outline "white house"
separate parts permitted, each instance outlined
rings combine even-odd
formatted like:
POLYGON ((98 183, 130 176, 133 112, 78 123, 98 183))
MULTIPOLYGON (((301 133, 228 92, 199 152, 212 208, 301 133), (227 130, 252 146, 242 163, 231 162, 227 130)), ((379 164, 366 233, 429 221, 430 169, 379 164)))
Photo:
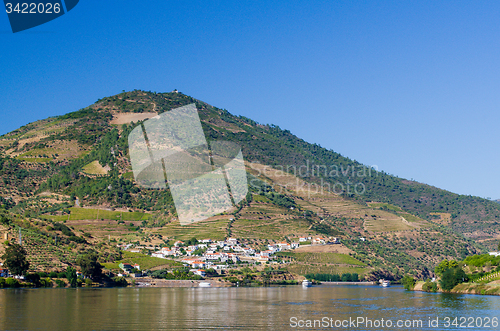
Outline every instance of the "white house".
POLYGON ((270 257, 273 253, 273 251, 269 250, 265 250, 267 251, 262 251, 259 253, 260 257, 270 257))
POLYGON ((205 277, 206 275, 206 274, 205 270, 201 269, 190 269, 189 271, 195 274, 196 275, 200 275, 198 276, 205 277))
POLYGON ((268 250, 270 250, 274 252, 279 251, 279 247, 276 245, 269 244, 268 246, 268 250))
POLYGON ((205 268, 205 262, 199 259, 187 258, 183 259, 182 258, 182 263, 184 263, 188 264, 193 268, 205 268))
POLYGON ((151 254, 152 257, 162 258, 166 258, 164 254, 160 251, 158 251, 151 254))
POLYGON ((321 237, 316 237, 318 238, 314 238, 312 241, 312 244, 320 245, 321 244, 325 244, 325 239, 321 237))
POLYGON ((281 242, 276 245, 278 246, 280 251, 283 250, 291 249, 291 245, 286 242, 281 242))

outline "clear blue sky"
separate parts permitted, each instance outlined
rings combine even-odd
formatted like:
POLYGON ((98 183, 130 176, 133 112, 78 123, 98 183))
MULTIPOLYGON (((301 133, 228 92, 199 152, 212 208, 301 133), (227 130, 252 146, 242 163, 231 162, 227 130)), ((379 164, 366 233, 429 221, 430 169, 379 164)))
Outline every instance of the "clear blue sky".
POLYGON ((0 14, 0 37, 3 43, 0 58, 0 135, 33 121, 73 111, 91 104, 99 98, 135 89, 165 92, 175 89, 238 115, 243 115, 262 123, 274 123, 305 139, 392 174, 426 183, 458 193, 500 198, 499 153, 500 129, 500 1, 247 1, 81 1, 71 12, 51 22, 24 32, 12 34, 6 14, 0 14))

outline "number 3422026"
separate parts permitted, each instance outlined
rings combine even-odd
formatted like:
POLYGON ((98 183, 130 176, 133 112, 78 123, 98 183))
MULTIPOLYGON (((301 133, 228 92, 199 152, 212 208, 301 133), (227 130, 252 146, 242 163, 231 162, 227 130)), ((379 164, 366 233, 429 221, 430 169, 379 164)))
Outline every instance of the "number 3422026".
POLYGON ((18 3, 14 5, 11 3, 5 3, 7 15, 14 12, 21 14, 53 14, 53 13, 57 14, 61 12, 61 7, 60 3, 18 3))

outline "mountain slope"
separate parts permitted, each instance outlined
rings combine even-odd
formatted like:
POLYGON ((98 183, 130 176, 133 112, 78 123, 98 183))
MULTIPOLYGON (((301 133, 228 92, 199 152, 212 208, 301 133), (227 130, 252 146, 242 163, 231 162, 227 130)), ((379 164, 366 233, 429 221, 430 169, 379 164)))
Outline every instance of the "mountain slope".
POLYGON ((3 184, 0 190, 0 203, 4 208, 27 217, 78 222, 71 206, 78 205, 96 210, 97 215, 79 217, 100 220, 97 210, 114 209, 123 212, 135 211, 145 212, 150 216, 130 222, 142 230, 122 240, 161 243, 168 239, 189 238, 195 232, 215 239, 233 235, 256 247, 263 247, 266 242, 296 238, 301 235, 323 235, 340 237, 353 256, 367 264, 374 271, 381 269, 396 276, 411 270, 423 277, 428 275, 434 264, 444 258, 460 258, 484 250, 484 246, 495 247, 499 228, 500 204, 476 197, 459 195, 427 185, 395 177, 368 167, 318 145, 305 142, 288 131, 272 125, 261 125, 245 117, 239 117, 180 93, 157 93, 134 91, 100 99, 93 105, 79 111, 29 124, 0 138, 0 176, 3 184), (231 140, 241 146, 247 165, 251 195, 248 201, 233 212, 234 220, 226 215, 209 220, 213 226, 198 224, 192 228, 179 226, 175 219, 175 208, 169 191, 146 190, 135 185, 128 156, 127 136, 139 121, 189 103, 196 103, 207 140, 231 140))

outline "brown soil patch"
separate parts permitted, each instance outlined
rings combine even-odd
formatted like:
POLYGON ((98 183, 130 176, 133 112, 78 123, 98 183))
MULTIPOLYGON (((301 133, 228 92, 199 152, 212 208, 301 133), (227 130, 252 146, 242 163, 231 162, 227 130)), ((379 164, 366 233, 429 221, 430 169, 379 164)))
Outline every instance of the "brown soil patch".
POLYGON ((120 113, 113 115, 113 120, 109 123, 112 124, 123 124, 140 121, 154 117, 158 115, 156 112, 146 112, 144 113, 120 113))

